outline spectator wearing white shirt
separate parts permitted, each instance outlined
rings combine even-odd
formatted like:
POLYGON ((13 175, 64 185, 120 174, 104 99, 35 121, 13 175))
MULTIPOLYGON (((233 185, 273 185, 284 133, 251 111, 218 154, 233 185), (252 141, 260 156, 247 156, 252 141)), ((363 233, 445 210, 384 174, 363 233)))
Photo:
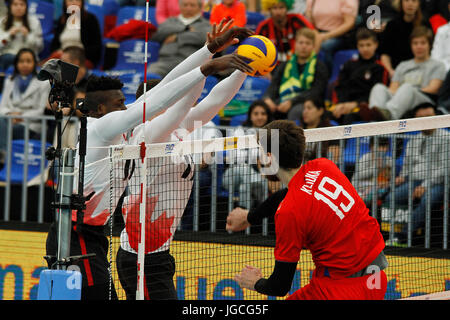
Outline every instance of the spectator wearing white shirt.
MULTIPOLYGON (((441 88, 438 95, 438 112, 445 113, 445 114, 449 113, 450 107, 450 41, 450 22, 438 28, 434 41, 433 46, 431 53, 431 57, 444 63, 447 75, 441 88)), ((448 9, 450 14, 450 1, 448 1, 448 9)))

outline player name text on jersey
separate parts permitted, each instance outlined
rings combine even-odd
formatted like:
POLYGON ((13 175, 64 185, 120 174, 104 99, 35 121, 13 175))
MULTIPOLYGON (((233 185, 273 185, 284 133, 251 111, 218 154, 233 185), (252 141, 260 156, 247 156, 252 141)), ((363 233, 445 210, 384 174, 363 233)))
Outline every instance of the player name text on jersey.
POLYGON ((315 183, 321 172, 322 171, 308 171, 305 175, 305 184, 301 187, 301 191, 303 191, 309 194, 310 195, 312 195, 312 189, 315 183))

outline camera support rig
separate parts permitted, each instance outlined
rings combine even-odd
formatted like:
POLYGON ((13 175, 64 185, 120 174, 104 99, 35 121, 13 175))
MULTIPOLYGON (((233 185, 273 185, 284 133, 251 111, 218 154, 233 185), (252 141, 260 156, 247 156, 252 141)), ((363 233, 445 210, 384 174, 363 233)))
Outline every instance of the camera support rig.
POLYGON ((82 99, 77 99, 76 105, 76 109, 81 111, 80 120, 78 182, 78 189, 77 193, 73 193, 76 150, 72 149, 68 149, 62 150, 62 133, 63 108, 68 108, 72 109, 72 94, 78 72, 78 67, 57 59, 50 59, 43 67, 38 75, 38 79, 42 81, 49 80, 51 85, 51 90, 49 96, 49 102, 52 107, 55 103, 58 107, 54 111, 57 130, 57 144, 56 148, 52 147, 47 150, 46 155, 48 160, 59 160, 59 164, 63 163, 63 170, 58 180, 57 201, 52 203, 52 207, 55 213, 55 219, 57 223, 57 251, 56 256, 44 256, 51 270, 55 265, 58 270, 67 270, 67 267, 77 260, 90 258, 96 254, 90 254, 74 256, 70 256, 70 244, 72 224, 72 212, 74 209, 77 213, 77 224, 83 223, 83 217, 86 207, 85 203, 89 200, 92 194, 87 197, 84 196, 84 174, 87 138, 87 120, 86 116, 87 110, 84 106, 82 99))

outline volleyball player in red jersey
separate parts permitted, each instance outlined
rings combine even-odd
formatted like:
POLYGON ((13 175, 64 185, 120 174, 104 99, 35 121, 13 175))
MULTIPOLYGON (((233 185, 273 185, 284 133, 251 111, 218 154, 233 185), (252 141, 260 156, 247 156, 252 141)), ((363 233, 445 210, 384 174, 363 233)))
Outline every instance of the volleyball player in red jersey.
MULTIPOLYGON (((372 300, 383 299, 387 288, 387 279, 383 270, 388 266, 383 251, 385 246, 378 222, 369 215, 369 211, 351 183, 332 161, 324 158, 315 159, 302 165, 303 154, 305 147, 305 137, 302 129, 290 121, 280 120, 269 123, 259 135, 259 140, 272 163, 277 163, 279 167, 276 177, 289 187, 287 192, 276 210, 275 217, 276 246, 274 251, 275 265, 272 275, 267 279, 263 278, 260 270, 248 265, 235 278, 240 286, 264 294, 275 296, 285 296, 290 290, 301 250, 305 248, 309 249, 316 268, 309 284, 295 292, 286 299, 302 299, 312 300, 333 299, 372 300), (279 129, 279 156, 271 153, 271 134, 274 129, 279 129)), ((234 231, 242 230, 249 226, 249 216, 256 214, 239 208, 232 211, 227 219, 227 229, 234 231)), ((255 211, 262 211, 264 208, 264 204, 255 211)), ((270 205, 264 209, 270 209, 270 205)))

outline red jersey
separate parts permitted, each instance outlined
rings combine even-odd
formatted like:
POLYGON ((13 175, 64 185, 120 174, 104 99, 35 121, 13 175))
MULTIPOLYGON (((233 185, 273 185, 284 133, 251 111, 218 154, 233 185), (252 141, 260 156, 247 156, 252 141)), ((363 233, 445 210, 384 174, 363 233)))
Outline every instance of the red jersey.
POLYGON ((288 186, 288 192, 279 206, 275 216, 276 239, 275 260, 286 262, 298 262, 301 250, 305 248, 309 249, 316 267, 316 273, 322 275, 327 268, 330 278, 339 279, 347 277, 365 268, 378 256, 385 246, 377 220, 369 215, 369 211, 355 189, 347 178, 331 160, 320 158, 306 163, 292 179, 288 186))

